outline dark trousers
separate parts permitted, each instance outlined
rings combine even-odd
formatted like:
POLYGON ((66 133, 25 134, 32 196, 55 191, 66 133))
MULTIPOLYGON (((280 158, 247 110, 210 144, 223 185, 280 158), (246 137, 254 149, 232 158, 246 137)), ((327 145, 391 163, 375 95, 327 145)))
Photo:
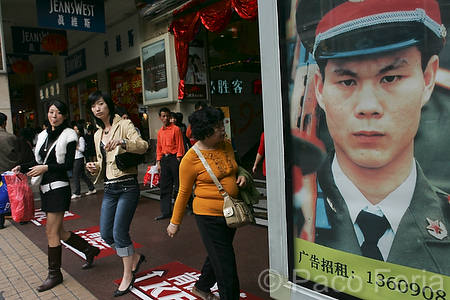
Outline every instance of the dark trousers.
POLYGON ((228 227, 224 217, 196 215, 197 225, 208 255, 202 268, 200 277, 195 285, 197 289, 208 293, 217 281, 221 300, 239 300, 240 289, 235 256, 233 245, 233 240, 237 229, 228 227))
POLYGON ((87 176, 85 173, 85 169, 84 158, 74 159, 73 172, 73 176, 75 188, 75 190, 73 194, 79 195, 81 194, 80 183, 80 179, 81 177, 88 187, 89 191, 91 191, 95 189, 95 188, 92 182, 87 176))
POLYGON ((172 210, 172 198, 173 188, 175 185, 175 191, 178 192, 179 184, 179 162, 176 155, 170 155, 168 156, 162 156, 160 163, 161 167, 160 188, 160 201, 161 211, 162 215, 166 215, 171 214, 172 210))

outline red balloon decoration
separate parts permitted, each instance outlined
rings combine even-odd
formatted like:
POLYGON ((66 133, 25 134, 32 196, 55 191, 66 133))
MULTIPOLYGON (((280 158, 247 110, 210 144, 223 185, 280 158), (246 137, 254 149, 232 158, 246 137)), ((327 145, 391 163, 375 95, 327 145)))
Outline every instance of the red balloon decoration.
POLYGON ((46 35, 42 40, 41 44, 42 44, 43 49, 49 52, 53 53, 54 56, 58 56, 60 52, 64 52, 68 47, 68 41, 66 37, 60 34, 53 33, 53 34, 46 35))
POLYGON ((20 60, 15 62, 14 62, 11 67, 14 72, 21 75, 25 75, 31 73, 33 70, 33 65, 28 61, 24 60, 20 60))

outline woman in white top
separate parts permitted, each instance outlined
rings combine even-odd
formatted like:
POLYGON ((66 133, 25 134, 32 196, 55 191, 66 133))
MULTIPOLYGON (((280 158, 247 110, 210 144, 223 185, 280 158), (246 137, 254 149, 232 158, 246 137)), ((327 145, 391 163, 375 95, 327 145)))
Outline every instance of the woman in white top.
POLYGON ((85 194, 88 195, 95 194, 96 190, 92 182, 85 173, 85 168, 84 157, 83 153, 85 149, 84 129, 81 124, 77 123, 73 128, 78 135, 78 143, 75 154, 75 159, 73 167, 73 175, 75 190, 71 197, 72 199, 81 198, 80 179, 81 177, 88 187, 89 191, 85 194))

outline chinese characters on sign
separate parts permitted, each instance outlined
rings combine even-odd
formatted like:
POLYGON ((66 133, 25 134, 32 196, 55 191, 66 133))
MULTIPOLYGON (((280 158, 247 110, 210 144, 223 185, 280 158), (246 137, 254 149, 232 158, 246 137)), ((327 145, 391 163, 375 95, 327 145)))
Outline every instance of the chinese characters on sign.
POLYGON ((55 81, 52 82, 47 84, 39 87, 39 97, 41 101, 46 101, 51 99, 55 97, 59 97, 60 91, 59 86, 59 82, 55 81))
MULTIPOLYGON (((238 79, 231 80, 221 79, 210 82, 210 86, 211 94, 216 94, 220 95, 225 94, 243 94, 243 81, 238 79)), ((252 81, 252 94, 262 94, 262 84, 260 79, 252 81)))
POLYGON ((347 265, 343 264, 339 262, 333 262, 332 260, 328 260, 325 258, 320 258, 314 254, 308 254, 303 250, 301 251, 300 252, 300 256, 299 263, 302 261, 303 257, 309 257, 310 265, 312 269, 320 270, 325 273, 338 275, 343 277, 348 278, 347 271, 347 265))
MULTIPOLYGON (((128 46, 129 48, 134 47, 134 40, 133 29, 127 31, 127 40, 128 46)), ((121 35, 116 35, 115 38, 115 44, 116 52, 118 53, 122 51, 122 39, 121 35)), ((108 41, 104 41, 104 56, 105 58, 110 56, 109 49, 109 43, 108 41)))

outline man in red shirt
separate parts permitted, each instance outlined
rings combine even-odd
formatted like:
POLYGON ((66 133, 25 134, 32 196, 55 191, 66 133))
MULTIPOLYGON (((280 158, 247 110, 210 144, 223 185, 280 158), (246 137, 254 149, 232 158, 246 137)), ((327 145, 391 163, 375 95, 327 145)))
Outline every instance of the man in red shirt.
POLYGON ((163 124, 163 127, 158 131, 157 138, 157 163, 158 171, 161 175, 160 182, 160 195, 161 215, 155 218, 155 220, 160 220, 170 218, 172 214, 172 197, 173 187, 175 184, 175 191, 178 192, 179 182, 179 163, 185 152, 182 133, 179 127, 170 122, 171 112, 168 108, 164 107, 159 110, 159 118, 163 124))

